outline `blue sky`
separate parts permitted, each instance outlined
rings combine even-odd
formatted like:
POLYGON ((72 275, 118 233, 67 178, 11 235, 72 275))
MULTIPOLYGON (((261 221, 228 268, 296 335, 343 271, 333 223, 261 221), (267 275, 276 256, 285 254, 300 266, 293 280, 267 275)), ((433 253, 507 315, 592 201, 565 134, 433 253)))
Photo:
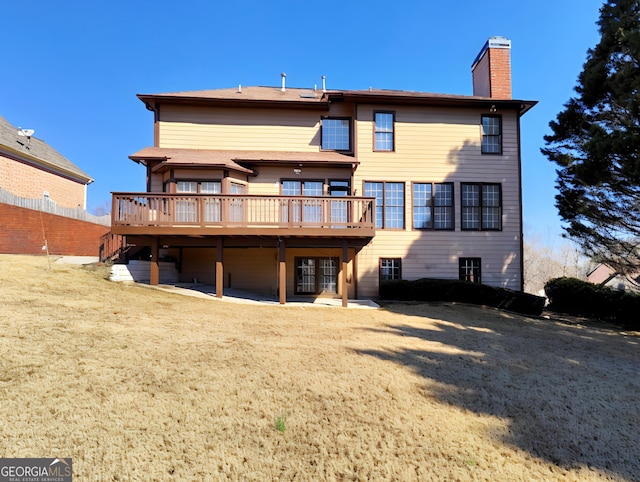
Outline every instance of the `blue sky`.
POLYGON ((232 87, 242 85, 280 85, 280 72, 286 72, 288 87, 311 87, 327 75, 327 88, 349 89, 378 88, 472 95, 470 65, 489 36, 502 35, 512 40, 513 98, 540 101, 522 120, 523 187, 525 224, 533 231, 553 236, 561 231, 554 203, 555 167, 539 153, 549 124, 572 94, 588 50, 599 41, 596 23, 602 0, 562 0, 550 3, 533 0, 484 2, 461 0, 456 2, 328 0, 315 2, 271 1, 220 2, 214 1, 113 0, 109 2, 33 0, 29 2, 2 2, 0 38, 5 50, 0 78, 0 115, 16 126, 35 129, 36 134, 95 179, 88 189, 89 210, 108 205, 111 191, 144 191, 145 171, 127 156, 152 143, 152 115, 134 95, 138 94, 232 87))

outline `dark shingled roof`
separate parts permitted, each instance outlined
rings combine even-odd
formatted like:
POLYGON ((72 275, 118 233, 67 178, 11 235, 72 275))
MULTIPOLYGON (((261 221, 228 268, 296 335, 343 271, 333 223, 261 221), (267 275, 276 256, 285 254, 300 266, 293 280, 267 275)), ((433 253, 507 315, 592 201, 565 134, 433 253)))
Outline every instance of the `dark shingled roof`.
POLYGON ((247 86, 240 89, 234 88, 137 95, 152 111, 155 104, 176 104, 238 106, 244 105, 253 107, 264 106, 283 108, 328 109, 331 102, 342 101, 395 105, 423 105, 461 107, 492 107, 514 109, 522 115, 534 106, 538 101, 511 99, 501 99, 486 97, 397 90, 372 89, 366 90, 340 90, 334 89, 325 91, 312 89, 288 88, 283 92, 279 87, 247 86))
POLYGON ((13 126, 4 118, 0 115, 0 150, 19 158, 25 161, 59 174, 87 184, 93 181, 91 177, 42 140, 33 136, 29 139, 26 137, 18 135, 18 128, 13 126))
POLYGON ((283 93, 282 88, 253 86, 239 88, 234 88, 167 93, 151 94, 140 94, 136 95, 150 108, 156 103, 201 104, 232 105, 241 105, 254 106, 267 105, 272 107, 289 108, 297 108, 329 110, 329 100, 323 96, 323 92, 311 89, 287 88, 283 93))

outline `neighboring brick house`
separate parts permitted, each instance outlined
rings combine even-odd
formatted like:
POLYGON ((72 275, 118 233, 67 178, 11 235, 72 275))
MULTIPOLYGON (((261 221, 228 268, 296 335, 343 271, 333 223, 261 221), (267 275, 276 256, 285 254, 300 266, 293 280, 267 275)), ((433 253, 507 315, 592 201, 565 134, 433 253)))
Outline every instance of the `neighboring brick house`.
POLYGON ((253 87, 144 95, 137 95, 154 114, 154 145, 129 156, 146 167, 147 193, 113 193, 112 232, 125 235, 130 243, 151 247, 150 283, 158 283, 161 258, 175 260, 183 281, 198 280, 216 285, 216 296, 222 296, 225 286, 279 295, 281 304, 294 295, 334 296, 346 299, 377 297, 380 280, 429 278, 462 279, 519 290, 523 287, 520 117, 537 103, 511 98, 510 40, 492 36, 472 64, 474 96, 386 90, 325 90, 307 89, 288 89, 283 73, 282 87, 253 87))
POLYGON ((37 199, 47 198, 62 207, 86 209, 86 201, 87 185, 93 181, 89 176, 45 142, 32 135, 28 136, 30 132, 13 126, 4 118, 0 116, 0 188, 19 197, 37 199))
POLYGON ((93 216, 86 212, 86 202, 87 186, 93 179, 46 143, 33 135, 33 131, 15 127, 0 116, 0 254, 42 254, 97 256, 100 248, 101 237, 108 232, 104 218, 93 216))

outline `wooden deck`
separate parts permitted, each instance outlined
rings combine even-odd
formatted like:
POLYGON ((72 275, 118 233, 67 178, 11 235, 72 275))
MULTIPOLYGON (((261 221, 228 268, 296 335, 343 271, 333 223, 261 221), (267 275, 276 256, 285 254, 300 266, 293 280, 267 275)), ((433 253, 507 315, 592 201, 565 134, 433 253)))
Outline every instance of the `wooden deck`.
POLYGON ((375 235, 375 199, 368 197, 306 197, 204 194, 128 193, 114 193, 112 211, 112 234, 129 235, 242 236, 258 235, 279 236, 307 236, 347 238, 352 237, 371 237, 375 235))

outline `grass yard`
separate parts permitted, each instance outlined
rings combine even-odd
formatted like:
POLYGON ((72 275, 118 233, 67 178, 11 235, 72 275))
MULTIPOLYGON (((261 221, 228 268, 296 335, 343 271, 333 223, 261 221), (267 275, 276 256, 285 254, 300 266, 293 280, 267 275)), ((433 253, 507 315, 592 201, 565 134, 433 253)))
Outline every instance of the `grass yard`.
POLYGON ((0 255, 0 457, 73 457, 74 480, 445 480, 540 481, 638 480, 640 472, 640 337, 596 326, 582 326, 530 318, 477 307, 453 305, 393 305, 377 310, 306 306, 257 306, 183 296, 146 287, 108 282, 103 269, 51 263, 44 257, 0 255))

